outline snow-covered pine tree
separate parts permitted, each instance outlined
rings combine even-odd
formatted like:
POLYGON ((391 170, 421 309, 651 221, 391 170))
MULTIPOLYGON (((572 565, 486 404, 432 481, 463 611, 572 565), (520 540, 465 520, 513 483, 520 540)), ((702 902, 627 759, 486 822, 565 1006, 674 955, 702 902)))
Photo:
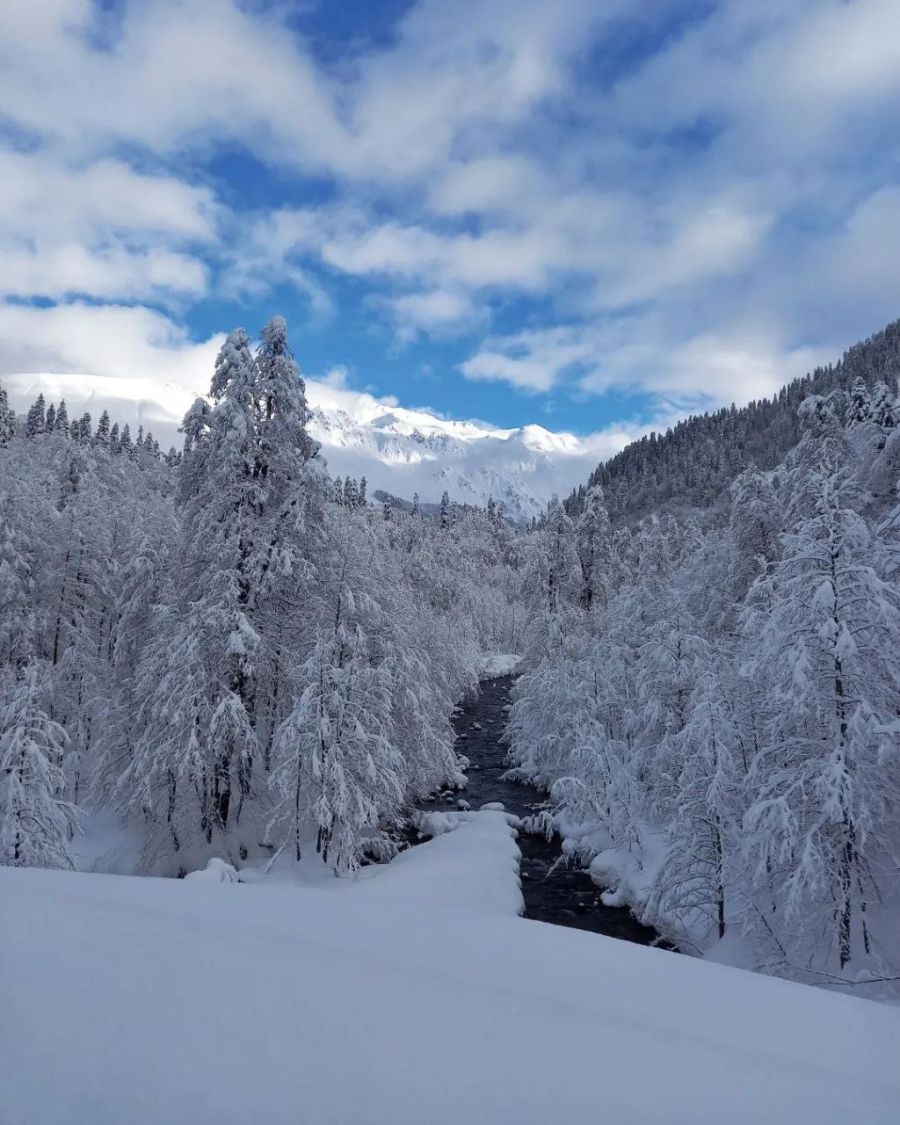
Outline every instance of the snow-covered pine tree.
POLYGON ((779 494, 784 497, 784 525, 790 527, 816 512, 819 500, 818 489, 818 470, 822 462, 851 469, 856 468, 856 455, 836 412, 840 403, 838 396, 810 396, 803 401, 798 409, 801 439, 786 459, 779 494))
POLYGON ((10 407, 6 390, 0 383, 0 448, 6 447, 15 436, 17 431, 17 420, 14 410, 10 407))
POLYGON ((579 577, 581 569, 575 545, 574 528, 558 498, 554 497, 549 506, 543 525, 538 534, 532 561, 534 570, 525 582, 532 588, 536 608, 552 616, 557 614, 577 602, 580 582, 579 577))
MULTIPOLYGON (((203 780, 200 819, 207 840, 236 826, 251 790, 261 732, 269 732, 291 678, 283 666, 292 653, 285 643, 286 628, 293 626, 298 644, 303 603, 295 593, 312 572, 309 552, 317 540, 326 480, 320 467, 309 463, 317 448, 304 429, 309 416, 302 379, 289 347, 284 320, 275 317, 263 331, 256 357, 251 356, 247 334, 241 328, 230 333, 218 357, 211 385, 212 411, 199 401, 188 413, 184 423, 186 452, 181 472, 180 499, 183 515, 181 543, 175 557, 181 580, 176 614, 201 645, 192 665, 200 684, 189 698, 198 700, 193 712, 209 715, 196 753, 205 756, 195 769, 203 780)), ((182 652, 194 652, 185 634, 179 642, 182 652)), ((166 658, 153 655, 158 666, 166 658)))
MULTIPOLYGON (((66 403, 64 399, 62 399, 56 411, 55 423, 53 427, 53 431, 67 438, 70 436, 70 427, 66 403)), ((50 430, 49 420, 46 429, 50 430)))
POLYGON ((26 498, 10 492, 6 497, 0 492, 0 669, 5 668, 16 674, 33 654, 37 619, 34 597, 35 587, 33 573, 34 553, 25 525, 28 506, 26 498))
POLYGON ((872 949, 871 916, 881 896, 883 862, 897 850, 896 763, 885 758, 886 733, 895 720, 900 677, 893 654, 900 639, 900 591, 877 575, 872 534, 858 510, 859 490, 854 477, 826 431, 821 442, 819 463, 810 469, 804 492, 816 506, 783 537, 783 556, 758 584, 766 584, 769 613, 748 615, 748 670, 768 704, 762 745, 750 772, 756 796, 746 816, 746 844, 756 863, 755 883, 775 911, 783 947, 807 964, 835 957, 840 968, 872 949))
POLYGON ((849 428, 872 420, 871 400, 866 381, 861 377, 857 377, 853 382, 849 396, 846 413, 846 423, 849 428))
POLYGON ((110 418, 107 410, 104 410, 99 419, 96 432, 94 436, 95 444, 103 446, 108 445, 110 436, 110 418))
POLYGON ((724 938, 731 909, 730 896, 739 877, 741 820, 743 815, 744 779, 739 764, 740 735, 718 675, 711 669, 700 675, 690 697, 686 722, 674 738, 674 749, 681 763, 669 831, 670 852, 656 879, 649 905, 650 916, 680 922, 695 943, 713 931, 719 939, 724 938))
POLYGON ((357 506, 357 488, 356 481, 348 475, 345 479, 343 489, 343 505, 353 511, 357 506))
POLYGON ((339 874, 357 868, 366 840, 379 840, 382 816, 396 813, 403 799, 402 762, 392 739, 391 713, 392 679, 388 664, 378 656, 379 635, 387 626, 374 592, 378 577, 373 572, 372 535, 349 509, 338 510, 329 528, 327 569, 315 642, 300 675, 305 689, 278 731, 273 746, 272 784, 279 797, 280 821, 292 839, 294 852, 299 860, 304 831, 315 831, 317 849, 339 874))
POLYGON ((895 395, 883 380, 879 380, 873 388, 870 405, 870 415, 872 421, 886 431, 894 429, 900 422, 900 408, 895 395))
POLYGON ((27 437, 31 438, 40 433, 43 433, 45 428, 45 402, 43 394, 39 394, 36 400, 29 409, 26 419, 26 423, 25 432, 27 437))
POLYGON ((596 484, 588 491, 582 512, 575 527, 576 548, 580 562, 582 579, 581 588, 581 602, 588 611, 596 607, 602 608, 607 603, 610 593, 612 542, 612 531, 601 485, 596 484))
POLYGON ((781 511, 775 492, 768 477, 752 465, 738 476, 732 486, 732 502, 730 522, 730 593, 735 603, 741 603, 754 581, 780 554, 781 511))
POLYGON ((0 675, 0 863, 13 866, 74 867, 69 841, 78 824, 78 811, 61 796, 64 786, 62 762, 68 739, 64 728, 49 717, 42 701, 43 677, 37 666, 30 664, 17 675, 6 669, 0 675))

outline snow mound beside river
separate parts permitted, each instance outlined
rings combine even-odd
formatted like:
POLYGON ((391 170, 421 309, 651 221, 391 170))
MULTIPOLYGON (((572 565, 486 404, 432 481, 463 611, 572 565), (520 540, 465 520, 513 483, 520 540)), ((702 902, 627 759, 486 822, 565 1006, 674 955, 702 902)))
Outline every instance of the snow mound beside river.
POLYGON ((521 655, 502 653, 495 653, 485 657, 479 670, 479 679, 488 680, 515 673, 523 659, 521 655))

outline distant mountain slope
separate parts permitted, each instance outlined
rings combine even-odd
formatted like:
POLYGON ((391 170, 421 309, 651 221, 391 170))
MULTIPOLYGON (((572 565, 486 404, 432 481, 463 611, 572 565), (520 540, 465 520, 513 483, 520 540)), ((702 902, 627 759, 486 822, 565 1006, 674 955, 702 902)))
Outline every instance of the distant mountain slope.
POLYGON ((900 369, 900 319, 868 339, 851 347, 837 364, 822 367, 785 385, 775 398, 761 400, 739 409, 732 407, 710 414, 690 417, 663 434, 651 433, 628 446, 595 469, 585 484, 570 494, 565 505, 570 514, 579 513, 586 490, 597 482, 603 487, 612 516, 633 521, 658 510, 683 506, 711 506, 728 493, 727 489, 749 460, 764 470, 777 466, 799 438, 797 406, 808 395, 848 389, 859 376, 870 386, 881 379, 895 391, 900 369))
POLYGON ((484 506, 490 497, 504 504, 508 517, 521 522, 541 513, 554 492, 565 493, 602 452, 604 438, 578 438, 568 433, 554 433, 534 424, 514 429, 497 429, 483 423, 443 419, 427 411, 388 406, 369 395, 339 390, 332 396, 318 384, 312 390, 313 417, 308 429, 321 444, 332 475, 366 476, 371 496, 378 490, 409 500, 417 492, 424 501, 437 502, 445 489, 453 501, 484 506))
MULTIPOLYGON (((309 429, 321 444, 332 475, 368 477, 370 497, 377 489, 409 501, 417 491, 423 503, 438 503, 445 489, 454 502, 484 506, 490 497, 504 504, 509 518, 522 522, 542 512, 553 494, 565 495, 593 469, 599 459, 623 447, 636 431, 623 426, 585 437, 551 432, 536 424, 503 430, 482 422, 446 419, 426 409, 408 409, 327 378, 307 378, 307 393, 313 416, 309 429)), ((198 376, 194 390, 174 386, 156 387, 92 375, 43 373, 3 376, 13 407, 24 415, 40 391, 50 403, 65 398, 73 418, 90 411, 95 422, 104 408, 121 424, 128 423, 135 434, 139 425, 151 430, 163 446, 182 446, 179 424, 205 379, 198 376)))

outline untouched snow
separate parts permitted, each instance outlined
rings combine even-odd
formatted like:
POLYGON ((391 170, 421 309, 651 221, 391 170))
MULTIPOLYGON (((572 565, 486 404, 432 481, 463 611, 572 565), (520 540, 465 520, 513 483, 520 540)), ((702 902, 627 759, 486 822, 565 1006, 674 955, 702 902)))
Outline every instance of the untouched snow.
POLYGON ((456 828, 353 881, 280 871, 253 884, 0 869, 0 1119, 7 1125, 158 1125, 245 1125, 249 1122, 378 1125, 578 1122, 809 1125, 895 1125, 900 1116, 900 1013, 896 1009, 521 918, 514 839, 502 813, 484 812, 457 818, 456 828))
POLYGON ((515 673, 523 658, 520 654, 495 653, 486 656, 479 671, 479 679, 488 680, 515 673))

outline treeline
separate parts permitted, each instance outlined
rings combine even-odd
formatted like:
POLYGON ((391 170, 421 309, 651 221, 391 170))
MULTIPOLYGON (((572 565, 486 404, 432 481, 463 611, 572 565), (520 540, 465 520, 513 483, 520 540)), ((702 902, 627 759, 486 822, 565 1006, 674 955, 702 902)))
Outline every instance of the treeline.
POLYGON ((703 951, 731 937, 755 967, 814 981, 896 975, 898 958, 900 826, 900 517, 900 430, 896 398, 885 382, 855 380, 849 390, 805 398, 798 411, 799 441, 776 469, 746 466, 731 486, 729 518, 724 526, 704 514, 646 519, 635 529, 611 523, 600 484, 590 487, 576 522, 556 503, 536 534, 531 559, 535 618, 524 674, 518 683, 508 734, 519 772, 549 788, 552 808, 543 818, 565 834, 568 853, 591 866, 611 901, 624 901, 683 945, 703 951))
POLYGON ((144 870, 172 874, 188 871, 217 855, 239 865, 288 844, 295 855, 309 844, 339 872, 391 853, 409 807, 437 787, 460 782, 449 717, 457 700, 474 688, 480 650, 515 646, 519 612, 509 588, 514 564, 510 530, 473 511, 443 525, 404 515, 386 522, 355 483, 337 489, 305 427, 310 413, 282 319, 266 326, 255 350, 243 329, 230 334, 215 364, 208 400, 197 400, 183 421, 184 451, 161 457, 154 438, 110 423, 105 413, 93 433, 89 416, 69 424, 64 403, 47 410, 40 398, 21 422, 0 391, 0 863, 70 866, 78 821, 99 810, 112 811, 141 835, 144 870))

